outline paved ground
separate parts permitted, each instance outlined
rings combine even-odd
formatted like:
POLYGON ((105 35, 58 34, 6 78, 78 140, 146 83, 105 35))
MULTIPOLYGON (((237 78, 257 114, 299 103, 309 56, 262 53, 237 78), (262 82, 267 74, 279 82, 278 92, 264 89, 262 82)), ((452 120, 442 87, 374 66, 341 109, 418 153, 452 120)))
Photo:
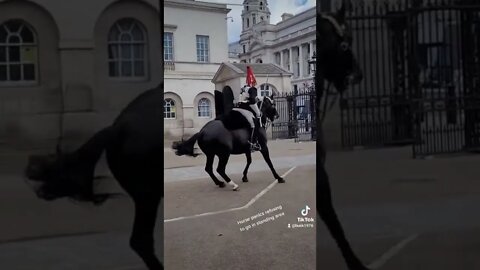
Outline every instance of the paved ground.
MULTIPOLYGON (((196 180, 167 184, 165 202, 165 261, 166 269, 315 269, 315 228, 288 228, 288 224, 296 224, 302 208, 308 205, 313 209, 315 204, 314 177, 315 166, 297 167, 285 177, 287 182, 283 184, 273 184, 271 189, 255 201, 255 196, 275 182, 269 172, 255 173, 250 176, 250 182, 241 184, 241 190, 237 192, 226 189, 219 189, 208 179, 196 180), (263 212, 264 215, 239 225, 238 222, 258 214, 263 212), (239 230, 253 223, 258 225, 244 231, 239 230), (232 209, 231 211, 218 214, 218 210, 232 209), (194 216, 203 213, 209 213, 212 215, 194 216), (173 219, 178 217, 189 217, 185 219, 173 219), (264 213, 271 208, 271 213, 264 213), (273 216, 274 220, 266 219, 273 216)), ((309 212, 308 216, 315 219, 315 212, 309 212)), ((281 173, 286 173, 282 168, 281 173)))
MULTIPOLYGON (((480 225, 480 218, 477 214, 480 207, 480 184, 478 176, 480 172, 480 156, 470 156, 417 160, 409 159, 409 148, 375 150, 330 154, 328 161, 328 169, 331 175, 335 201, 340 217, 353 244, 363 260, 373 264, 374 268, 387 270, 416 269, 464 270, 479 269, 480 225)), ((322 266, 332 269, 345 269, 331 239, 320 225, 320 248, 317 253, 322 266)))
POLYGON ((312 228, 293 228, 301 214, 301 209, 308 205, 311 209, 307 217, 315 219, 315 143, 296 144, 291 141, 272 141, 270 146, 273 163, 279 174, 285 175, 286 183, 277 184, 259 152, 253 155, 254 161, 249 170, 250 182, 244 183, 240 181, 245 164, 245 156, 233 156, 227 168, 227 172, 240 186, 240 190, 234 193, 229 186, 223 189, 216 187, 204 171, 205 157, 194 158, 176 157, 167 149, 165 154, 168 158, 165 173, 165 265, 167 269, 315 269, 315 222, 311 222, 312 228), (239 224, 243 220, 260 213, 264 215, 239 224), (247 225, 253 223, 257 226, 248 229, 247 225), (264 213, 270 209, 274 210, 270 213, 264 213))
MULTIPOLYGON (((461 270, 480 269, 480 189, 480 156, 468 156, 412 160, 409 147, 402 148, 329 153, 327 161, 336 208, 354 248, 362 259, 375 269, 390 270, 416 269, 461 270)), ((203 171, 204 161, 202 155, 195 159, 176 157, 166 148, 166 177, 165 232, 165 261, 169 269, 189 269, 190 264, 200 269, 313 269, 312 262, 316 256, 319 262, 318 269, 346 269, 338 250, 322 223, 318 221, 318 249, 316 255, 312 251, 311 230, 288 230, 289 216, 294 217, 312 198, 311 193, 314 168, 312 158, 313 144, 296 144, 282 141, 271 143, 272 156, 280 174, 296 166, 288 175, 286 184, 269 185, 274 182, 263 161, 254 161, 249 183, 241 183, 239 173, 244 167, 244 156, 234 157, 229 165, 229 172, 242 188, 237 192, 216 188, 203 171), (286 215, 242 232, 237 221, 280 205, 286 215), (203 213, 215 213, 229 208, 229 212, 193 218, 184 218, 203 213), (252 202, 253 198, 267 188, 266 192, 252 202)), ((24 270, 37 269, 74 269, 137 270, 144 269, 140 261, 128 248, 128 239, 133 215, 132 206, 128 198, 114 200, 99 208, 72 203, 66 200, 50 203, 37 200, 18 174, 26 157, 21 153, 0 153, 0 269, 24 270)), ((105 183, 106 190, 119 189, 113 182, 105 183)), ((261 159, 260 154, 255 154, 254 159, 261 159)))

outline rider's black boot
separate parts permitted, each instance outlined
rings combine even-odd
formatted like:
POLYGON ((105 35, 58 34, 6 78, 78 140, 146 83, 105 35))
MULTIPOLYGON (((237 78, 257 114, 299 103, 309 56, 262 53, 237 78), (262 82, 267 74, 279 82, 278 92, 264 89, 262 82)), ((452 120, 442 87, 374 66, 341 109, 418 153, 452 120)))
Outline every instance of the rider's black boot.
POLYGON ((258 142, 258 129, 260 124, 257 119, 257 121, 255 121, 255 128, 253 129, 250 142, 251 146, 251 150, 252 152, 256 151, 260 151, 261 149, 261 147, 259 143, 258 142))

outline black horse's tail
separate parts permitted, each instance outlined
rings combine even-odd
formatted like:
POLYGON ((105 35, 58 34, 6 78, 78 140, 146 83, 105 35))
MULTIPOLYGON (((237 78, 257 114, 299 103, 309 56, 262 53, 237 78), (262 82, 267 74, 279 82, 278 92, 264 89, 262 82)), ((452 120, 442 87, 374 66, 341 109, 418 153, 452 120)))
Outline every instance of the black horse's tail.
POLYGON ((50 155, 36 156, 30 156, 28 162, 25 172, 25 176, 35 184, 34 188, 37 195, 42 199, 51 200, 63 197, 68 197, 80 201, 88 201, 96 204, 100 204, 116 194, 100 193, 95 193, 95 181, 105 177, 97 177, 94 175, 96 165, 102 154, 107 144, 112 138, 112 127, 108 127, 98 132, 77 150, 70 153, 59 153, 50 155))
POLYGON ((198 138, 199 134, 200 133, 196 133, 190 138, 186 141, 181 141, 173 142, 172 147, 175 151, 175 154, 179 156, 186 155, 194 157, 198 156, 200 154, 195 153, 194 150, 194 146, 198 138))

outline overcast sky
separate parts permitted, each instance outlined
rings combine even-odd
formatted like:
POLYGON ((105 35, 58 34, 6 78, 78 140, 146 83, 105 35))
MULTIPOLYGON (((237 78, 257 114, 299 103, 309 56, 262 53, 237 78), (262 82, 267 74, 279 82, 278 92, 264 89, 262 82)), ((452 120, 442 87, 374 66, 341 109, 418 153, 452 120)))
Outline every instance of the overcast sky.
MULTIPOLYGON (((284 13, 290 13, 297 14, 316 5, 316 0, 269 0, 268 4, 271 14, 270 19, 270 23, 275 24, 281 21, 281 15, 284 13)), ((228 25, 228 43, 234 42, 239 40, 242 28, 242 24, 241 15, 243 8, 242 4, 244 0, 195 0, 197 1, 217 3, 222 3, 227 4, 227 7, 231 10, 227 16, 230 17, 233 17, 233 23, 230 18, 227 20, 228 25), (235 5, 228 5, 229 3, 235 5)))

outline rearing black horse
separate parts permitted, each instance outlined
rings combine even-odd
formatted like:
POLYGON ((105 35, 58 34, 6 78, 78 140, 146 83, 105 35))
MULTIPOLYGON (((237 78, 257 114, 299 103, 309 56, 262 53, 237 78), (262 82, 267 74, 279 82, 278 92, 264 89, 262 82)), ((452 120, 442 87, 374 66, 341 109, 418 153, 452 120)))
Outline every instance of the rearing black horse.
MULTIPOLYGON (((227 176, 225 171, 230 155, 245 154, 247 158, 247 164, 243 172, 243 181, 248 182, 247 172, 251 162, 251 152, 249 140, 251 136, 250 124, 246 120, 243 115, 234 109, 226 114, 220 116, 206 124, 201 130, 186 141, 178 142, 174 142, 172 147, 177 155, 198 156, 194 151, 194 146, 197 141, 200 148, 207 158, 205 169, 216 185, 220 187, 224 187, 225 183, 219 180, 215 175, 213 171, 213 163, 216 155, 219 159, 217 171, 227 183, 231 185, 234 191, 238 189, 238 185, 227 176)), ((283 183, 284 179, 276 172, 271 161, 267 144, 267 137, 265 127, 267 120, 273 121, 278 115, 272 98, 265 96, 262 100, 257 103, 262 113, 262 119, 263 127, 259 128, 258 141, 261 147, 261 153, 272 172, 275 178, 279 183, 283 183)))
MULTIPOLYGON (((338 92, 342 93, 347 89, 350 84, 361 82, 363 76, 353 52, 351 48, 352 44, 352 39, 350 30, 346 20, 345 14, 346 10, 345 1, 343 1, 342 6, 336 14, 321 14, 317 6, 317 17, 316 21, 317 35, 317 40, 322 40, 317 45, 317 72, 315 81, 317 91, 316 98, 318 107, 322 98, 325 98, 324 93, 323 81, 325 80, 333 84, 338 92)), ((346 237, 340 222, 333 207, 331 190, 328 175, 325 169, 326 149, 320 114, 320 107, 317 110, 317 125, 318 129, 317 140, 317 183, 316 187, 317 201, 317 210, 321 218, 327 226, 331 234, 340 249, 349 269, 352 270, 368 270, 354 253, 346 237)))

